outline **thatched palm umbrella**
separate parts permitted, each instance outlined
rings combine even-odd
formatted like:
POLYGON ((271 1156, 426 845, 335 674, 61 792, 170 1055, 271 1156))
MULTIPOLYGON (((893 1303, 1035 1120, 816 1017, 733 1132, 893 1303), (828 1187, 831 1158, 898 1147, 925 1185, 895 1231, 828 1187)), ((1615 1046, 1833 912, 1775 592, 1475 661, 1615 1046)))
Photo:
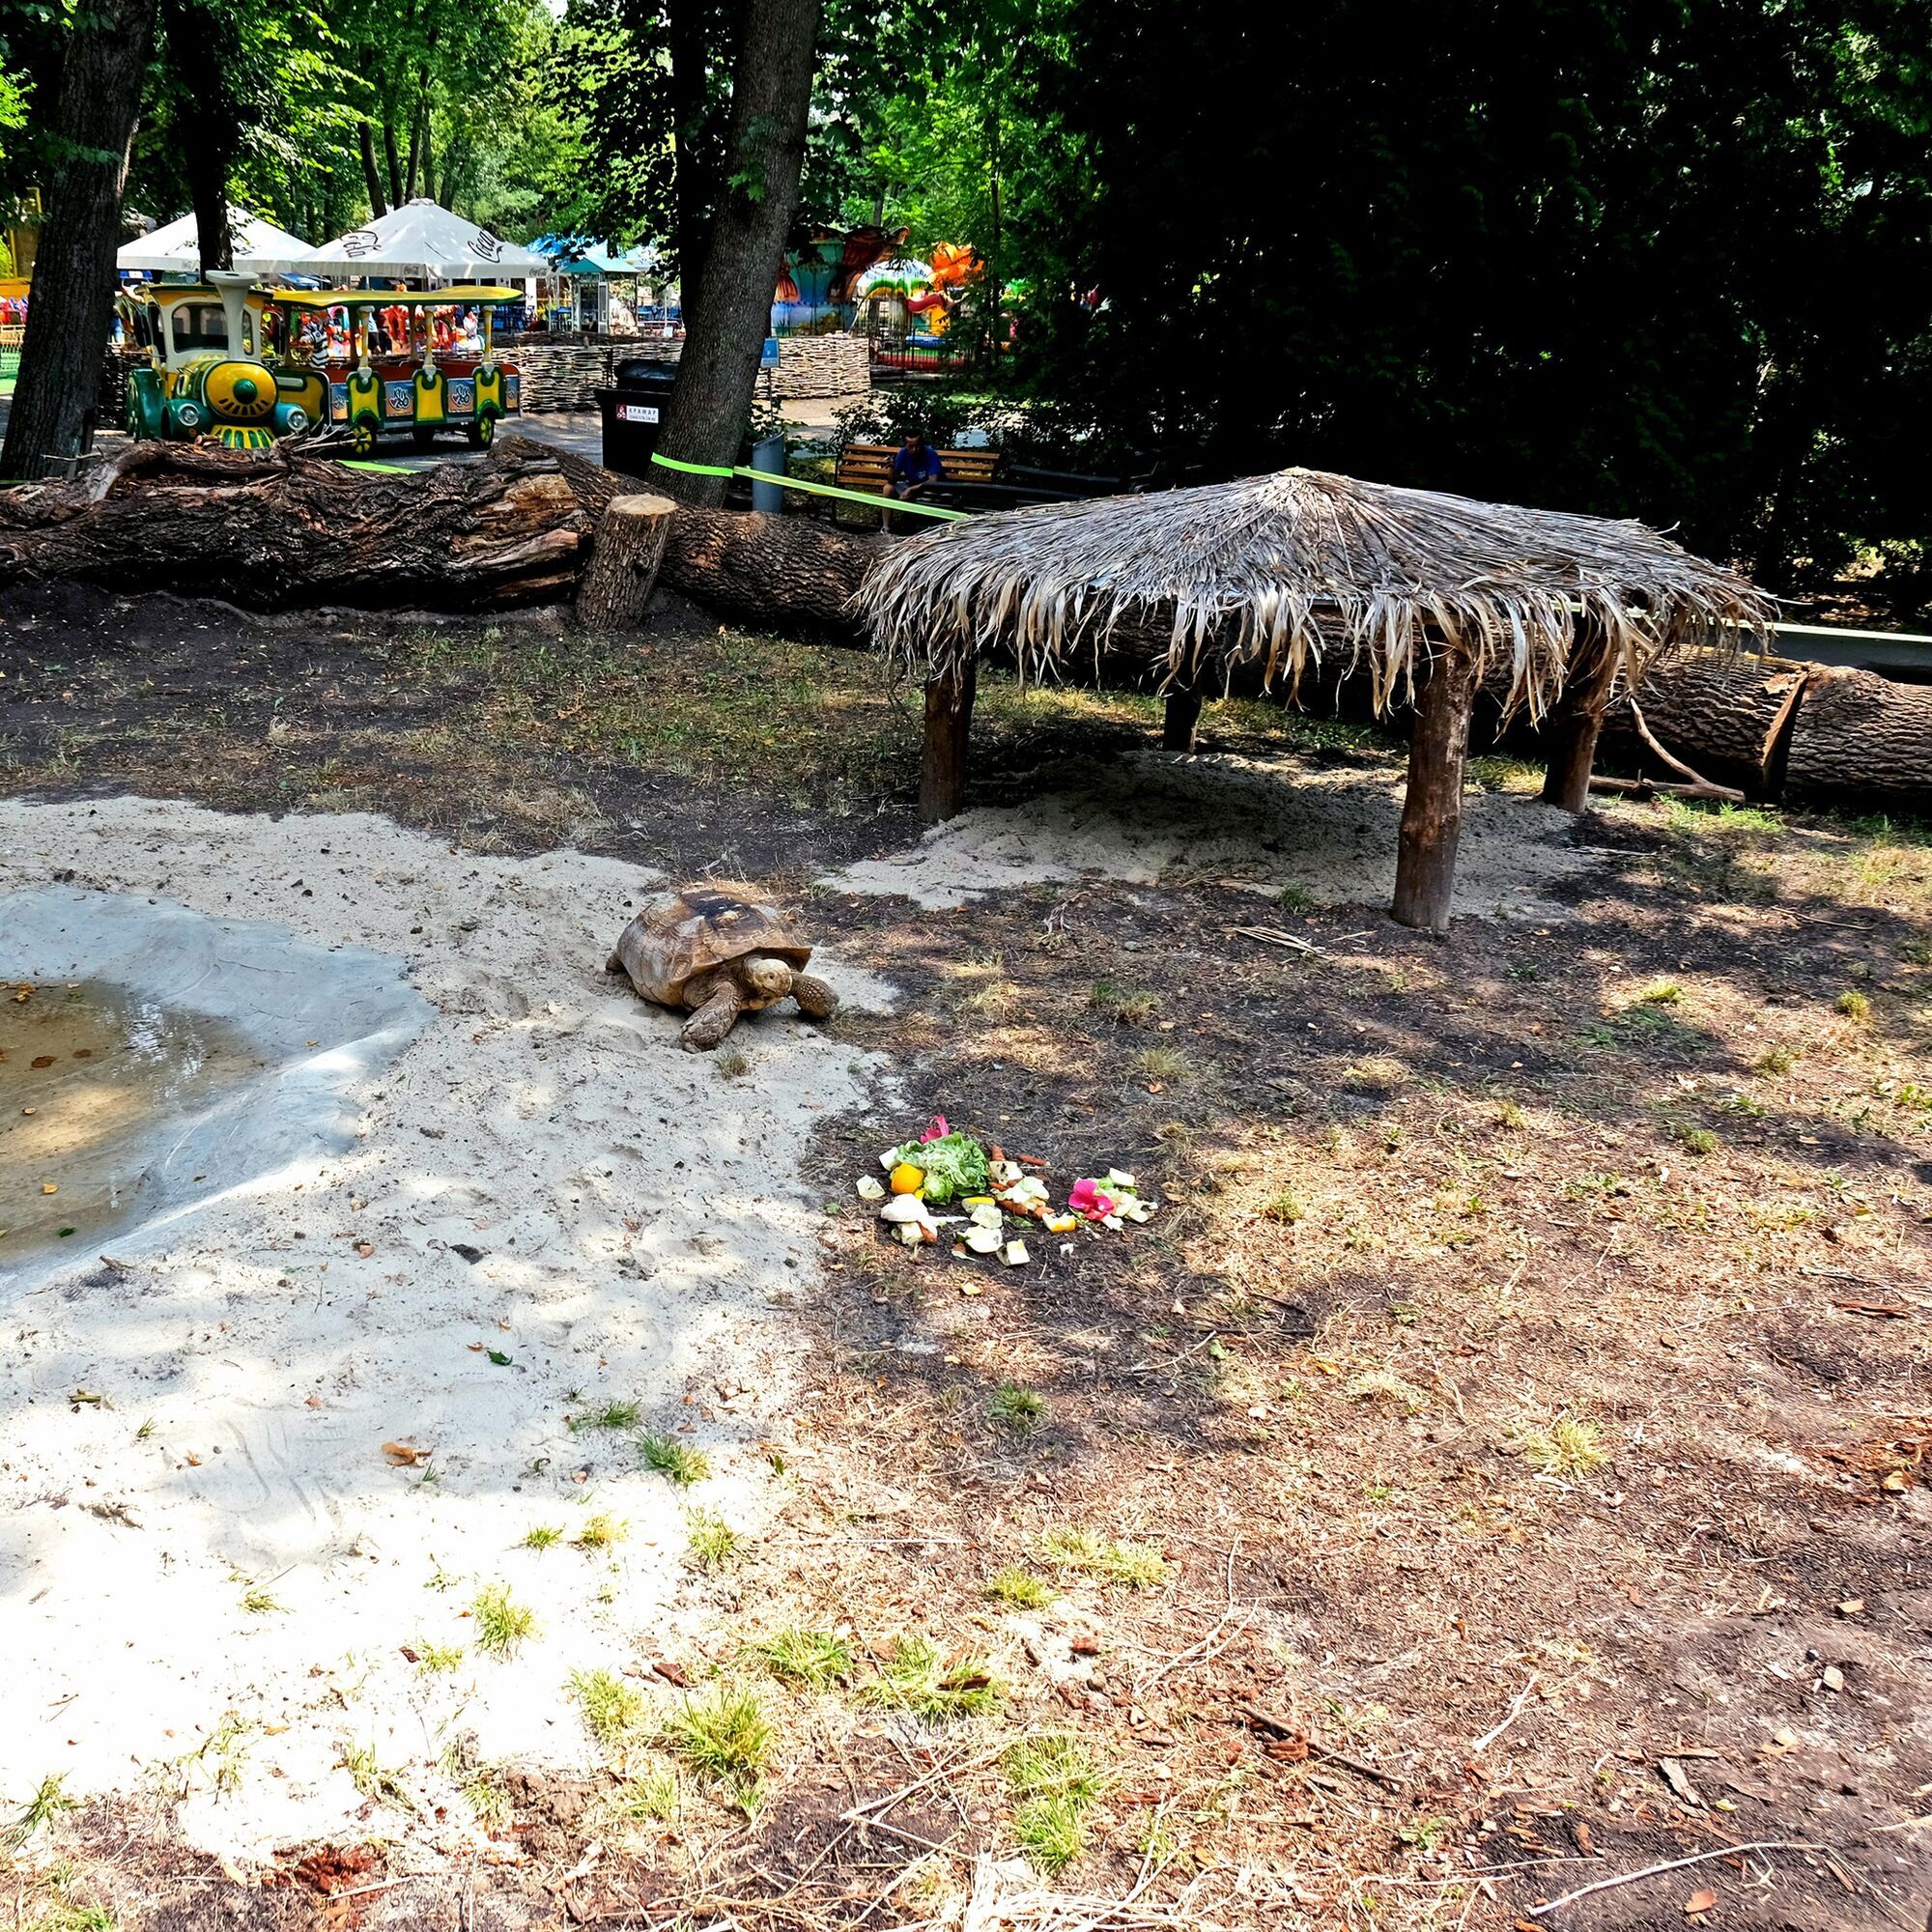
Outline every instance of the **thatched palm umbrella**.
POLYGON ((1698 644, 1729 648, 1769 621, 1771 607, 1748 583, 1640 525, 1520 508, 1293 469, 1235 483, 1025 509, 955 524, 897 548, 867 580, 855 602, 878 647, 927 687, 923 809, 928 819, 952 816, 962 803, 966 738, 978 658, 999 653, 1035 680, 1092 673, 1125 660, 1169 695, 1169 742, 1189 745, 1203 692, 1239 684, 1293 696, 1303 676, 1326 662, 1367 670, 1378 712, 1402 699, 1417 705, 1393 911, 1405 923, 1446 928, 1470 705, 1477 683, 1493 677, 1510 705, 1550 720, 1557 741, 1548 795, 1580 807, 1601 717, 1619 679, 1633 687, 1659 659, 1698 644))

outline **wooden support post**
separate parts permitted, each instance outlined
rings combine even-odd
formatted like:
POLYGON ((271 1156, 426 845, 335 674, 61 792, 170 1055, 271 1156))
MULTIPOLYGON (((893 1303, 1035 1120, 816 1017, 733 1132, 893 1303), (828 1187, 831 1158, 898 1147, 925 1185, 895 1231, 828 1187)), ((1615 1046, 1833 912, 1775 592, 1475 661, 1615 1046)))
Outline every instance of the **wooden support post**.
POLYGON ((972 659, 929 681, 924 688, 924 720, 920 802, 922 818, 931 824, 955 816, 962 808, 966 781, 969 733, 977 681, 977 664, 972 659))
POLYGON ((1420 693, 1412 729, 1406 798, 1401 822, 1392 917, 1400 923, 1440 934, 1449 928, 1462 810, 1462 787, 1475 681, 1469 661, 1459 648, 1442 647, 1420 693))
POLYGON ((1566 684, 1545 725, 1544 736, 1548 747, 1546 778, 1541 796, 1544 801, 1578 814, 1587 809, 1591 778, 1598 742, 1616 681, 1618 661, 1606 651, 1600 662, 1585 672, 1579 682, 1566 684))
POLYGON ((1167 750, 1192 753, 1196 748, 1196 733, 1203 707, 1203 697, 1191 691, 1176 690, 1166 697, 1162 746, 1167 750))
POLYGON ((653 588, 678 506, 667 497, 643 493, 612 497, 598 524, 589 560, 579 581, 576 601, 577 617, 585 627, 603 630, 631 628, 639 623, 653 588))

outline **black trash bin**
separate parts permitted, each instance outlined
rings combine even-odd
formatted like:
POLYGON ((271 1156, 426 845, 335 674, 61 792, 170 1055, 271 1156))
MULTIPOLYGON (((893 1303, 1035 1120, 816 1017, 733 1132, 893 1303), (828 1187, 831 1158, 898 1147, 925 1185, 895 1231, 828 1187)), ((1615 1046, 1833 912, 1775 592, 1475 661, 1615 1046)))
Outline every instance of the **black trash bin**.
POLYGON ((652 457, 677 370, 675 364, 638 359, 617 363, 612 385, 595 390, 602 414, 602 460, 606 469, 648 481, 652 474, 652 457))

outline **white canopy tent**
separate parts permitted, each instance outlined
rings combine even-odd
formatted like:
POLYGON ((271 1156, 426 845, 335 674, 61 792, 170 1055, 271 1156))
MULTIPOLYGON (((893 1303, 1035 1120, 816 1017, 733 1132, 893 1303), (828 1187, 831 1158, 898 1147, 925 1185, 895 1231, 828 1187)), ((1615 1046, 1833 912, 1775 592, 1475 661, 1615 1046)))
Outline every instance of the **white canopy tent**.
POLYGON ((307 252, 296 266, 299 272, 324 277, 344 275, 410 278, 443 281, 499 283, 550 272, 551 264, 528 250, 503 241, 427 199, 418 198, 307 252))
MULTIPOLYGON (((237 270, 261 274, 288 273, 310 249, 310 243, 232 203, 228 208, 233 250, 233 265, 237 270)), ((191 213, 128 242, 117 250, 117 270, 133 272, 199 274, 200 270, 200 243, 197 219, 191 213)))

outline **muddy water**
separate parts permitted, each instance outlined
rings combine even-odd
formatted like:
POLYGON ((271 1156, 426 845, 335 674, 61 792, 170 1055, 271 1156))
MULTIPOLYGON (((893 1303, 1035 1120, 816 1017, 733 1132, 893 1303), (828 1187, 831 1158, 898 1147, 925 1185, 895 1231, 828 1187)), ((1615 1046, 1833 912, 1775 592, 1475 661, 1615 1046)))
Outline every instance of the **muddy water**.
POLYGON ((260 1071, 264 1062, 233 1027, 104 982, 0 984, 0 1268, 53 1248, 87 1244, 139 1208, 143 1175, 156 1155, 155 1128, 197 1114, 220 1094, 260 1071))

